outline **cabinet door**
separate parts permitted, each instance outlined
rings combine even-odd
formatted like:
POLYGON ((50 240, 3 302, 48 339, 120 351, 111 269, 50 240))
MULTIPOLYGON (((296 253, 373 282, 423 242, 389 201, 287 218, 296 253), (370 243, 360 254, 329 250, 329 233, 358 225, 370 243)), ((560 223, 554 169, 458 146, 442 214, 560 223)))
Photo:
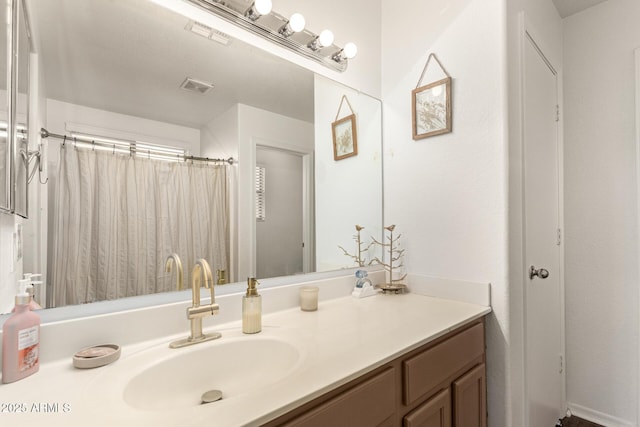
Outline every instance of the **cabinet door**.
POLYGON ((404 417, 403 422, 404 427, 451 427, 451 394, 449 388, 443 390, 435 396, 404 417))
POLYGON ((486 383, 485 364, 480 364, 462 376, 453 383, 454 421, 455 427, 486 427, 487 423, 486 412, 486 383))
POLYGON ((440 343, 403 361, 403 403, 408 406, 430 396, 439 389, 448 386, 450 381, 456 376, 465 372, 483 360, 485 343, 484 338, 484 324, 476 324, 440 343))

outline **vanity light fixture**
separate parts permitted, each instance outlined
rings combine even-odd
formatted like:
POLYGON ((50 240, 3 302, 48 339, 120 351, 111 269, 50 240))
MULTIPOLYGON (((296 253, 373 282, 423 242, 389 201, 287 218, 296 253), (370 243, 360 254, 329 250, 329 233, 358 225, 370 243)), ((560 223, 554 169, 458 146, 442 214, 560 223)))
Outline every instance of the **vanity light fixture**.
POLYGON ((337 62, 343 62, 347 60, 355 57, 357 53, 357 47, 354 43, 350 42, 344 45, 346 46, 331 58, 337 62))
POLYGON ((296 33, 304 30, 306 24, 305 19, 303 15, 299 13, 294 13, 286 24, 280 28, 278 32, 284 37, 289 37, 296 33))
POLYGON ((324 29, 320 34, 318 38, 319 43, 321 47, 328 47, 332 45, 334 41, 334 33, 327 29, 324 29))
POLYGON ((255 21, 259 19, 262 15, 267 15, 271 12, 272 8, 272 0, 255 0, 251 7, 245 12, 245 16, 251 20, 251 21, 255 21))
POLYGON ((325 29, 314 39, 306 46, 313 51, 317 51, 322 48, 332 46, 334 39, 334 34, 329 30, 325 29))
POLYGON ((344 49, 334 44, 334 34, 329 30, 323 30, 319 35, 305 28, 305 18, 299 13, 295 13, 288 19, 282 15, 272 10, 272 0, 256 0, 252 2, 245 0, 186 0, 189 2, 222 19, 263 38, 275 43, 300 55, 337 71, 344 72, 348 65, 348 60, 355 56, 357 49, 353 43, 348 43, 344 49))

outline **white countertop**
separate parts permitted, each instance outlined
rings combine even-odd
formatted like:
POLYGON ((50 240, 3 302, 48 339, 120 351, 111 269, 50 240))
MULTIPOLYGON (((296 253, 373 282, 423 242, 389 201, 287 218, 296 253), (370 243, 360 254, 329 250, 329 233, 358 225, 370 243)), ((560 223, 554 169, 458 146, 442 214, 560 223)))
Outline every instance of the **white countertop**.
MULTIPOLYGON (((38 373, 16 383, 0 386, 0 425, 44 425, 48 426, 113 425, 145 425, 180 426, 209 424, 219 426, 259 425, 284 413, 460 326, 489 313, 491 307, 410 293, 403 295, 378 295, 362 299, 343 297, 321 302, 317 312, 302 312, 297 307, 263 315, 263 331, 255 335, 240 334, 241 323, 237 321, 206 328, 205 332, 215 330, 223 333, 220 343, 227 337, 250 340, 268 336, 291 337, 304 350, 301 362, 289 376, 264 388, 230 399, 176 411, 169 408, 165 411, 143 411, 127 405, 118 394, 108 387, 101 387, 101 381, 106 381, 132 356, 151 349, 176 353, 182 349, 168 350, 168 343, 179 336, 171 336, 124 346, 121 359, 109 366, 90 370, 77 370, 72 367, 71 358, 42 364, 38 373)), ((210 345, 204 342, 194 347, 210 345)))

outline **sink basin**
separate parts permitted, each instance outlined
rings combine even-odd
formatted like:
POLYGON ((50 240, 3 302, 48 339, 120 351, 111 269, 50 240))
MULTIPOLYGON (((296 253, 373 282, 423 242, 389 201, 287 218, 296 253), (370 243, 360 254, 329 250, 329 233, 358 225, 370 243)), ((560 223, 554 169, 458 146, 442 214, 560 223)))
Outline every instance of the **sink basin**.
MULTIPOLYGON (((201 405, 201 398, 204 393, 211 390, 221 390, 223 400, 230 399, 272 384, 290 374, 300 362, 301 354, 297 347, 288 342, 274 337, 242 336, 228 338, 224 336, 219 340, 174 350, 163 350, 161 358, 152 358, 153 362, 130 377, 123 390, 123 399, 130 406, 138 409, 152 411, 167 411, 201 405)), ((213 402, 206 405, 217 405, 213 402)))

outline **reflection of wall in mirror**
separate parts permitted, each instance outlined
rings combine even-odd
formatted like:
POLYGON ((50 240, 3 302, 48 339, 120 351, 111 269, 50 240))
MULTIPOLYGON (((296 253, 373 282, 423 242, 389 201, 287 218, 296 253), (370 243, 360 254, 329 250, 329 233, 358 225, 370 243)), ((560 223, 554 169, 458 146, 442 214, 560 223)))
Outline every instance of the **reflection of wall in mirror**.
MULTIPOLYGON (((356 266, 351 259, 343 254, 338 245, 353 253, 357 252, 356 244, 353 238, 356 224, 366 227, 361 233, 365 248, 370 240, 370 236, 374 236, 378 239, 382 238, 382 178, 381 103, 375 99, 322 77, 316 76, 315 83, 315 119, 316 145, 315 149, 316 213, 316 247, 317 271, 324 271, 356 266), (358 155, 334 162, 332 131, 331 123, 335 121, 341 98, 346 94, 355 113, 358 139, 358 155)), ((381 255, 379 248, 373 248, 362 256, 367 260, 381 255)), ((340 117, 351 114, 343 105, 340 117)))

